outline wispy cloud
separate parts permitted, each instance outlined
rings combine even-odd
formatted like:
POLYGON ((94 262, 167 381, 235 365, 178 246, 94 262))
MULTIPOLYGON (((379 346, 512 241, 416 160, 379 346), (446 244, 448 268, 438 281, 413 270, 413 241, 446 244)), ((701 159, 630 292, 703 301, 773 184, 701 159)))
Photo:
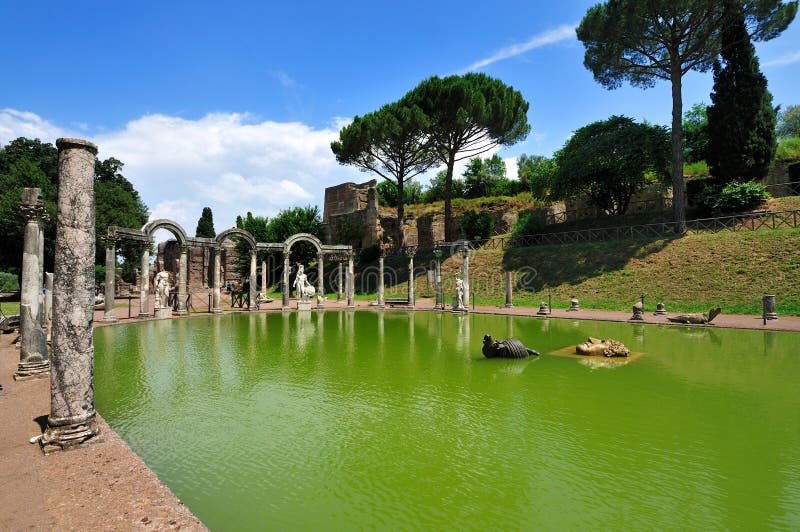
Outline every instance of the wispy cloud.
POLYGON ((796 51, 770 60, 763 63, 763 67, 784 66, 800 62, 800 51, 796 51))
POLYGON ((297 82, 292 78, 284 71, 274 71, 270 74, 284 87, 290 87, 297 86, 297 82))
POLYGON ((487 58, 478 61, 468 66, 463 72, 474 71, 499 61, 520 55, 534 49, 566 40, 575 39, 575 25, 563 25, 553 29, 536 35, 524 42, 510 45, 499 50, 487 58))

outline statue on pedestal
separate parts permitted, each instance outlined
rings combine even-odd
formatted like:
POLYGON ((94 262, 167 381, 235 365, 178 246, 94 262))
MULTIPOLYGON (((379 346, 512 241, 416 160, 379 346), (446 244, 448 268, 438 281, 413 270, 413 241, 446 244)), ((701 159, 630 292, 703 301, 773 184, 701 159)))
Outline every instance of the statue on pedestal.
POLYGON ((169 273, 166 271, 162 271, 156 274, 154 281, 155 285, 155 309, 166 308, 169 306, 169 292, 170 288, 169 281, 169 273))
POLYGON ((304 267, 302 264, 298 264, 298 269, 294 284, 297 296, 297 297, 303 301, 308 301, 315 293, 315 288, 307 281, 307 276, 304 272, 304 267))

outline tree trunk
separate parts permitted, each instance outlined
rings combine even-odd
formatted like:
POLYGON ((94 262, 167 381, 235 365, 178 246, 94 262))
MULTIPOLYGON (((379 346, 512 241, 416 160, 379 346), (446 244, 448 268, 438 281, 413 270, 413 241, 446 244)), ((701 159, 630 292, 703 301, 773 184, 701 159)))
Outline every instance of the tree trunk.
MULTIPOLYGON (((677 232, 683 234, 686 230, 684 188, 682 145, 683 136, 682 127, 682 80, 680 64, 673 64, 671 70, 672 96, 673 103, 672 114, 672 129, 671 133, 672 155, 673 214, 674 220, 677 224, 677 232)), ((677 56, 677 52, 672 55, 677 56)))
POLYGON ((404 181, 402 178, 398 178, 397 185, 397 203, 397 213, 398 217, 396 233, 396 249, 398 254, 400 253, 404 245, 403 232, 404 202, 404 181))
POLYGON ((445 235, 445 240, 449 242, 455 240, 452 234, 452 209, 451 205, 452 191, 452 185, 455 157, 455 153, 451 152, 448 158, 445 182, 444 199, 444 213, 445 235))

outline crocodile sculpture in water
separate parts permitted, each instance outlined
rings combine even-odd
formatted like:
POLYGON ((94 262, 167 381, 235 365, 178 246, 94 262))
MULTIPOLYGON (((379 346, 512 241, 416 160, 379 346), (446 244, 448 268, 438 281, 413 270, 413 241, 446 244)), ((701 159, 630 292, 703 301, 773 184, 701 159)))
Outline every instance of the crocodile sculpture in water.
POLYGON ((531 355, 540 355, 537 351, 528 348, 522 344, 519 340, 512 338, 500 341, 495 340, 489 335, 484 335, 482 352, 486 358, 514 358, 512 359, 524 358, 531 355))
POLYGON ((678 315, 673 317, 667 317, 668 320, 675 323, 692 324, 709 324, 721 311, 720 307, 710 309, 707 313, 699 313, 678 315))

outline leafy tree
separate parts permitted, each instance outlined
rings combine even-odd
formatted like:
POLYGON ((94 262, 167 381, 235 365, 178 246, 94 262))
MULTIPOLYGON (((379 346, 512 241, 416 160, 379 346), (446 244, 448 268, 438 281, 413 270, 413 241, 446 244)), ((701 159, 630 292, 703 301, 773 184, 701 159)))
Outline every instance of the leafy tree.
POLYGON ((767 174, 775 155, 776 146, 775 135, 776 116, 772 104, 772 97, 767 88, 767 81, 759 69, 759 63, 747 31, 744 15, 737 0, 723 0, 726 17, 731 21, 722 32, 722 58, 725 63, 723 68, 718 61, 714 66, 714 88, 711 95, 712 105, 707 109, 709 135, 707 161, 711 175, 717 183, 722 184, 734 181, 745 181, 761 179, 767 174))
POLYGON ((490 158, 482 159, 478 157, 471 159, 464 173, 465 197, 470 198, 474 198, 509 194, 511 187, 506 177, 506 169, 505 162, 496 154, 490 158))
MULTIPOLYGON (((377 185, 377 190, 380 204, 389 207, 398 207, 399 194, 397 185, 391 181, 384 180, 377 185)), ((403 193, 404 198, 402 203, 407 204, 420 203, 423 193, 421 184, 412 180, 405 185, 403 193)))
POLYGON ((427 133, 436 150, 436 154, 440 162, 446 165, 444 196, 445 238, 453 241, 452 213, 453 171, 456 161, 471 158, 486 152, 499 145, 511 145, 525 138, 530 130, 527 120, 528 104, 518 91, 498 80, 481 73, 469 73, 462 76, 453 75, 442 78, 435 76, 423 81, 405 96, 402 100, 418 105, 430 120, 427 133))
MULTIPOLYGON (((674 216, 681 232, 685 231, 684 185, 682 171, 682 77, 691 70, 704 72, 710 69, 721 48, 720 32, 730 23, 717 1, 701 0, 609 0, 589 8, 577 30, 577 35, 586 48, 584 64, 593 74, 596 80, 609 89, 618 88, 624 81, 643 88, 650 88, 659 80, 671 81, 672 89, 672 175, 674 216)), ((797 1, 784 3, 779 0, 737 0, 751 28, 750 34, 754 40, 769 40, 779 35, 793 19, 797 10, 797 1)))
POLYGON ((213 214, 210 207, 204 207, 201 216, 198 221, 195 237, 212 238, 216 236, 213 219, 213 214))
POLYGON ((780 112, 778 116, 778 121, 776 131, 777 135, 781 138, 800 137, 800 105, 788 105, 786 109, 780 112))
POLYGON ((537 155, 528 156, 523 153, 518 159, 518 175, 521 186, 530 192, 534 198, 544 201, 549 198, 553 180, 557 167, 555 159, 537 155))
POLYGON ((684 114, 683 125, 684 147, 683 152, 684 162, 689 163, 694 163, 706 160, 707 156, 708 142, 708 118, 705 104, 701 103, 696 103, 684 114))
POLYGON ((594 122, 577 130, 556 157, 558 169, 553 180, 553 191, 556 196, 563 198, 585 194, 591 202, 609 214, 625 214, 632 196, 646 184, 649 173, 666 180, 669 166, 669 144, 668 133, 665 128, 646 124, 637 124, 632 119, 621 116, 613 116, 606 120, 594 122))
MULTIPOLYGON (((353 122, 340 131, 339 140, 331 143, 331 148, 339 163, 356 166, 363 171, 374 172, 395 185, 398 199, 396 203, 398 220, 402 222, 404 215, 404 205, 407 197, 404 190, 405 184, 432 166, 436 161, 432 146, 426 133, 429 123, 428 119, 419 107, 408 101, 402 101, 385 105, 377 111, 361 117, 356 116, 353 122)), ((396 240, 400 248, 403 244, 402 223, 397 223, 396 240)))
POLYGON ((490 238, 495 224, 493 216, 488 211, 466 211, 463 216, 462 223, 462 227, 465 238, 469 240, 481 240, 490 238))
MULTIPOLYGON (((439 172, 431 180, 429 185, 423 193, 422 201, 425 203, 432 203, 436 201, 444 200, 445 196, 447 172, 448 171, 444 170, 439 172)), ((451 184, 451 198, 461 198, 465 197, 465 185, 463 179, 453 178, 451 184)))

